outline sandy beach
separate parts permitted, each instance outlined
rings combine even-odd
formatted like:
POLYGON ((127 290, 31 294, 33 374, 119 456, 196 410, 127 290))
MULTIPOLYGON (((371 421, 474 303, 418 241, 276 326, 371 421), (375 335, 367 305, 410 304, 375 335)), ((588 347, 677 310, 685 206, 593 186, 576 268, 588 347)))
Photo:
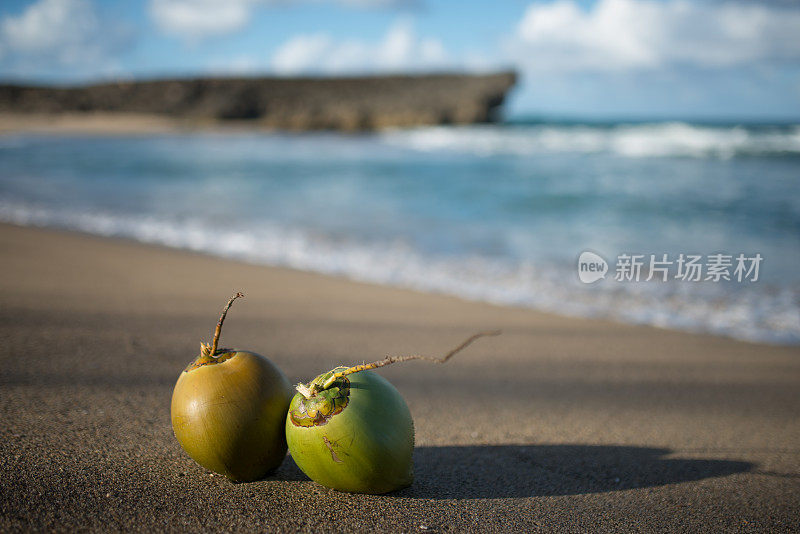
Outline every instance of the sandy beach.
POLYGON ((214 121, 171 117, 162 115, 139 113, 105 113, 101 112, 48 114, 44 113, 20 113, 0 112, 0 135, 34 134, 44 135, 141 135, 178 133, 190 131, 263 131, 267 128, 241 121, 231 121, 224 124, 214 121))
POLYGON ((2 320, 0 479, 0 530, 187 531, 209 530, 286 531, 722 531, 790 531, 798 529, 800 502, 800 349, 593 320, 575 319, 366 284, 285 269, 258 266, 123 241, 56 231, 1 225, 0 238, 3 254, 0 297, 2 320), (414 361, 380 370, 406 398, 416 425, 415 484, 385 496, 350 495, 328 490, 308 480, 288 457, 276 474, 256 483, 234 484, 199 467, 180 449, 170 426, 169 403, 175 379, 211 334, 224 300, 237 289, 247 294, 229 314, 221 344, 264 353, 296 383, 340 364, 373 360, 388 354, 443 353, 474 331, 502 328, 503 336, 481 340, 443 367, 414 361))

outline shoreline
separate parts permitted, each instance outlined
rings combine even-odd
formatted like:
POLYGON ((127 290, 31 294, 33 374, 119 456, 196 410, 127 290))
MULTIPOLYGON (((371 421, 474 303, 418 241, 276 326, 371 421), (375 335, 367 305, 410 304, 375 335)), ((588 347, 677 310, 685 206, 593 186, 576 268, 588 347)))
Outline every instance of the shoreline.
POLYGON ((355 283, 413 292, 423 295, 438 295, 457 299, 467 303, 478 303, 544 314, 566 319, 582 319, 603 321, 618 325, 638 326, 660 330, 697 335, 707 335, 749 344, 782 347, 800 347, 794 340, 766 339, 738 336, 729 333, 710 330, 706 328, 695 328, 681 327, 670 324, 656 324, 642 320, 626 320, 609 315, 586 313, 563 313, 558 310, 511 303, 494 300, 487 296, 477 296, 473 297, 434 287, 421 287, 417 284, 382 280, 373 280, 368 277, 359 277, 347 272, 327 272, 312 265, 308 268, 280 263, 269 263, 260 259, 238 254, 214 254, 202 248, 196 248, 140 239, 132 235, 106 235, 76 228, 52 226, 35 222, 28 224, 5 220, 0 221, 0 225, 7 225, 22 228, 29 228, 109 239, 183 252, 260 267, 282 269, 348 281, 355 283))
POLYGON ((0 279, 0 384, 4 393, 0 439, 0 530, 225 530, 317 531, 326 530, 409 532, 422 529, 469 531, 794 530, 800 503, 800 350, 599 320, 571 318, 352 281, 312 273, 254 265, 119 239, 2 224, 3 275, 0 279), (381 369, 408 402, 416 425, 415 482, 411 487, 385 496, 350 495, 327 490, 306 479, 289 457, 274 475, 255 483, 233 484, 196 466, 179 448, 170 427, 169 400, 177 376, 211 334, 224 300, 236 289, 247 294, 227 316, 222 344, 263 352, 293 381, 304 380, 338 364, 408 353, 440 354, 474 331, 502 327, 503 336, 478 341, 443 367, 414 362, 381 369))

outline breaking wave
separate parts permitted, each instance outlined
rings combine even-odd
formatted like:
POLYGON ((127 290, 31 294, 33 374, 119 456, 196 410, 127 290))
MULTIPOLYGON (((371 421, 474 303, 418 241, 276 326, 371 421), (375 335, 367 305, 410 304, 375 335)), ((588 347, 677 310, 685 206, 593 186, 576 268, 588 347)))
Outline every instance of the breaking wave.
POLYGON ((588 287, 578 282, 574 264, 554 262, 537 263, 471 254, 443 255, 424 254, 403 242, 369 242, 326 236, 296 228, 267 224, 221 230, 198 219, 177 221, 163 216, 128 216, 107 212, 75 211, 0 201, 0 221, 21 225, 59 227, 104 236, 129 238, 143 242, 196 251, 253 263, 280 266, 346 277, 351 279, 458 296, 467 299, 544 310, 572 316, 597 317, 695 332, 709 332, 746 340, 783 344, 800 344, 800 292, 790 287, 766 289, 760 286, 734 292, 719 284, 696 284, 688 292, 686 283, 654 283, 616 284, 606 281, 588 287))
POLYGON ((676 122, 670 123, 599 125, 578 124, 574 125, 544 124, 509 126, 496 126, 434 127, 391 131, 382 135, 387 144, 421 151, 466 153, 486 156, 499 155, 524 155, 555 153, 607 153, 634 158, 657 157, 728 158, 739 156, 800 156, 800 125, 763 127, 741 126, 707 126, 676 122))

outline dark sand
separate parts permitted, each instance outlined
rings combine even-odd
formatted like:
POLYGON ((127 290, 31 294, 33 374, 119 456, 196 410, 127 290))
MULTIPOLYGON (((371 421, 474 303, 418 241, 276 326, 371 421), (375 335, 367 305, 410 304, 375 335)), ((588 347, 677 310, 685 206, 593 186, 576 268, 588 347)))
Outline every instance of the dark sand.
POLYGON ((0 530, 113 530, 404 531, 722 531, 794 530, 800 525, 800 348, 758 345, 709 336, 555 316, 370 285, 282 269, 260 267, 132 243, 59 232, 0 226, 3 257, 0 281, 2 426, 0 433, 0 530), (407 399, 417 426, 416 481, 410 488, 385 496, 347 495, 323 488, 306 479, 289 457, 275 475, 257 483, 233 484, 200 468, 183 453, 171 432, 169 406, 172 387, 183 367, 196 355, 200 341, 209 339, 224 300, 238 288, 247 294, 229 313, 222 344, 259 351, 272 359, 295 382, 337 365, 410 352, 442 353, 474 331, 502 327, 504 336, 480 340, 444 367, 416 361, 381 370, 407 399))

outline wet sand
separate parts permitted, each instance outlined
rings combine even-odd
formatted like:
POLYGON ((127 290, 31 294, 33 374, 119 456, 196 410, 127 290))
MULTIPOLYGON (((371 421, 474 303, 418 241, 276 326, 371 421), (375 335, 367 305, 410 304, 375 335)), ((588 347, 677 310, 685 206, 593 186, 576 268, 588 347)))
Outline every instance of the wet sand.
POLYGON ((257 266, 123 241, 62 232, 0 225, 3 255, 0 294, 2 346, 0 353, 0 530, 117 530, 400 531, 753 531, 798 529, 800 510, 800 350, 595 320, 575 319, 366 284, 285 269, 257 266), (340 364, 373 360, 388 354, 442 353, 476 330, 503 328, 503 336, 480 340, 443 367, 414 361, 380 370, 405 396, 416 424, 415 484, 387 496, 344 495, 309 482, 288 457, 276 474, 256 483, 234 484, 199 467, 182 452, 170 427, 169 403, 174 380, 212 333, 222 303, 236 289, 248 295, 230 311, 221 343, 268 355, 296 383, 340 364))

